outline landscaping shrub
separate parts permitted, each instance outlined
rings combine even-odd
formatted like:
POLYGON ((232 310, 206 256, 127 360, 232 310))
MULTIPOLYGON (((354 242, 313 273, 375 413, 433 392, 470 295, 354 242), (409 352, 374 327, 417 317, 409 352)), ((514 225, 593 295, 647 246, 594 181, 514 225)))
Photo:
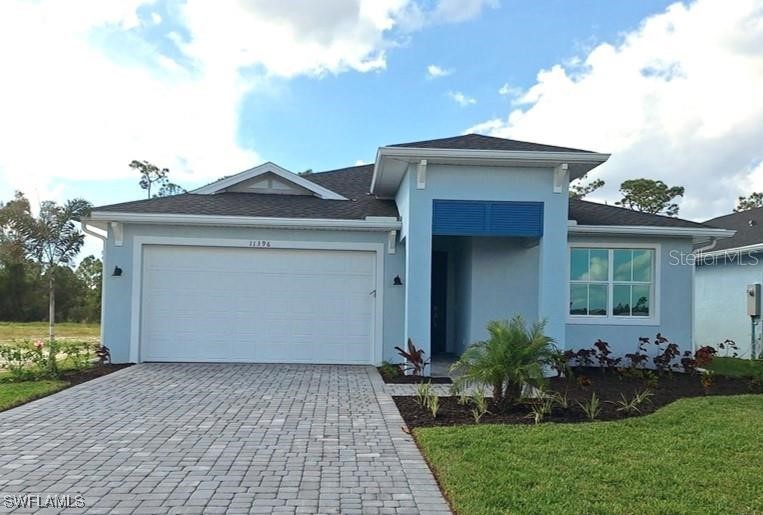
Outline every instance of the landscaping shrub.
MULTIPOLYGON (((566 367, 592 367, 597 364, 603 372, 608 369, 615 369, 624 377, 633 377, 648 372, 647 364, 651 361, 654 369, 661 373, 669 373, 679 370, 689 373, 694 373, 698 369, 710 364, 720 349, 727 355, 737 356, 737 347, 734 341, 726 339, 718 344, 718 349, 712 346, 705 346, 698 349, 694 352, 687 350, 681 353, 679 345, 671 341, 661 333, 657 333, 654 339, 647 337, 639 337, 636 351, 632 353, 627 353, 622 357, 614 358, 607 342, 600 339, 595 342, 592 347, 565 351, 563 356, 567 358, 566 367), (628 366, 622 367, 623 358, 627 360, 628 366), (650 354, 649 348, 653 349, 650 354)), ((560 370, 564 365, 554 362, 554 368, 560 370)))
POLYGON ((390 363, 391 362, 384 361, 379 368, 379 372, 381 373, 383 377, 389 378, 393 378, 398 377, 401 373, 401 368, 399 365, 390 363))
POLYGON ((27 342, 14 344, 0 344, 0 365, 8 371, 10 380, 15 381, 26 381, 35 379, 44 375, 47 363, 47 359, 43 352, 43 343, 38 341, 33 344, 27 342))
POLYGON ((410 371, 411 375, 418 376, 423 375, 424 369, 430 362, 424 358, 425 351, 417 348, 410 337, 407 342, 407 351, 397 346, 395 349, 405 360, 403 367, 405 371, 410 371))
POLYGON ((94 344, 83 342, 45 342, 41 340, 33 342, 27 341, 8 344, 0 344, 0 368, 7 369, 9 381, 24 381, 47 378, 56 378, 60 376, 62 367, 71 370, 81 370, 90 366, 94 353, 94 344))
POLYGON ((513 403, 519 399, 524 384, 540 388, 545 382, 543 371, 544 366, 552 364, 556 349, 551 338, 544 334, 544 323, 540 322, 535 323, 528 329, 520 316, 516 316, 510 321, 494 321, 489 323, 487 329, 490 336, 488 340, 475 343, 468 347, 457 362, 452 365, 451 370, 463 372, 455 381, 461 387, 473 385, 485 385, 492 388, 493 399, 496 404, 513 403))

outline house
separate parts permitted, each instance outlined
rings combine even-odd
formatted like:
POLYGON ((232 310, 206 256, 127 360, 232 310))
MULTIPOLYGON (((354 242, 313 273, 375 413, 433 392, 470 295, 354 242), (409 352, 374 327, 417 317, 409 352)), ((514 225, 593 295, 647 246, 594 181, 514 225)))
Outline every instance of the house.
POLYGON ((522 314, 526 320, 547 320, 546 331, 564 348, 588 347, 599 338, 609 341, 618 353, 633 351, 637 338, 661 332, 687 347, 692 345, 693 266, 671 266, 671 253, 691 253, 693 245, 733 234, 703 224, 568 198, 568 184, 608 160, 607 154, 470 134, 463 136, 380 147, 373 164, 299 176, 269 162, 182 195, 96 207, 84 228, 105 238, 102 337, 116 362, 189 361, 373 364, 396 359, 394 348, 410 338, 429 354, 461 352, 469 344, 484 337, 486 322, 522 314))
POLYGON ((696 306, 696 323, 697 345, 716 345, 728 338, 737 343, 739 357, 751 357, 753 336, 756 342, 756 356, 762 351, 760 332, 760 316, 755 319, 755 328, 748 312, 748 286, 763 283, 763 208, 756 208, 711 219, 706 224, 737 232, 733 237, 720 240, 713 246, 709 246, 697 257, 695 278, 696 306))

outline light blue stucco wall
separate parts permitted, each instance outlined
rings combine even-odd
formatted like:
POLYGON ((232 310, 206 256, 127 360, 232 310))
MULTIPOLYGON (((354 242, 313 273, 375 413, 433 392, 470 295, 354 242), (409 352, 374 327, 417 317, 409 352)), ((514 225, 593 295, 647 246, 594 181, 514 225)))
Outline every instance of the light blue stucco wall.
MULTIPOLYGON (((679 256, 689 256, 692 251, 691 239, 631 238, 571 236, 570 241, 606 245, 607 243, 624 244, 659 244, 660 248, 659 311, 659 324, 638 325, 566 323, 566 348, 576 350, 580 348, 591 348, 596 339, 601 339, 609 343, 614 355, 619 356, 636 351, 639 337, 648 337, 653 339, 658 332, 678 345, 683 350, 691 350, 693 346, 693 302, 692 298, 693 282, 693 267, 690 260, 681 260, 679 256)), ((568 284, 566 280, 559 296, 567 297, 568 284)))
POLYGON ((397 275, 404 276, 405 246, 398 246, 395 255, 387 252, 387 232, 263 229, 228 227, 204 227, 125 224, 123 235, 124 246, 115 246, 111 229, 105 243, 104 256, 105 277, 103 295, 104 311, 103 315, 102 336, 104 344, 110 348, 113 361, 117 363, 128 362, 129 354, 132 301, 133 239, 138 236, 214 239, 324 242, 384 243, 384 284, 383 359, 393 360, 395 356, 394 347, 403 341, 404 286, 393 286, 393 278, 397 275), (121 277, 113 277, 111 273, 116 265, 124 271, 121 277))
POLYGON ((521 315, 526 322, 531 323, 543 318, 539 313, 539 275, 540 247, 536 245, 528 248, 522 240, 515 238, 475 238, 472 247, 472 270, 470 318, 471 322, 467 338, 459 343, 459 351, 474 342, 485 339, 488 335, 486 328, 488 322, 495 320, 507 320, 516 315, 521 315))
MULTIPOLYGON (((714 346, 727 339, 735 340, 741 357, 749 357, 751 350, 751 320, 747 313, 747 303, 746 286, 755 283, 763 283, 763 255, 751 254, 742 260, 728 261, 719 258, 697 266, 695 274, 695 340, 697 346, 708 345, 714 346)), ((760 343, 760 326, 755 329, 760 343)))
MULTIPOLYGON (((412 339, 429 353, 430 331, 430 303, 432 236, 432 206, 435 199, 499 201, 535 201, 544 203, 544 233, 537 248, 537 271, 533 291, 537 293, 535 317, 548 320, 547 333, 560 342, 564 342, 566 302, 564 296, 559 295, 560 285, 566 284, 567 213, 568 201, 565 184, 561 193, 553 193, 553 169, 511 167, 467 166, 430 164, 427 168, 425 189, 417 189, 416 165, 410 165, 401 185, 396 198, 406 204, 402 209, 407 210, 406 301, 404 334, 412 339)), ((463 264, 472 263, 471 294, 467 302, 472 302, 468 325, 456 338, 459 347, 484 335, 484 326, 492 313, 504 319, 510 316, 508 303, 499 303, 497 308, 484 299, 490 298, 483 288, 492 288, 491 282, 502 263, 494 260, 496 254, 485 250, 496 242, 488 239, 473 242, 477 249, 461 260, 463 264)))

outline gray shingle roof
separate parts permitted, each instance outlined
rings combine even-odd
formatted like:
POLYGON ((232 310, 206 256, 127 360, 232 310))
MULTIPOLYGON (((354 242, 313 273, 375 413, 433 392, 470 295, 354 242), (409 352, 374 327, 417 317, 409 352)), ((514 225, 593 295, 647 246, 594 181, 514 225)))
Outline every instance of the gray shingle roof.
MULTIPOLYGON (((359 220, 369 216, 399 217, 398 211, 394 200, 379 199, 369 193, 373 172, 373 165, 362 165, 302 176, 351 200, 326 200, 306 195, 279 195, 229 192, 214 194, 187 194, 94 207, 93 211, 166 214, 181 214, 291 218, 342 219, 359 220)), ((583 225, 616 225, 682 227, 707 227, 706 225, 677 218, 643 213, 624 208, 580 200, 570 199, 569 218, 583 225)), ((759 214, 763 224, 763 209, 759 214)))
POLYGON ((515 140, 488 136, 477 134, 468 134, 466 135, 390 145, 388 146, 395 147, 429 148, 446 149, 487 150, 526 151, 555 152, 568 152, 591 153, 591 151, 515 140))
POLYGON ((365 165, 302 176, 307 179, 344 196, 350 200, 326 200, 306 195, 281 195, 229 192, 214 194, 196 194, 190 193, 167 197, 157 198, 96 207, 93 211, 143 213, 215 215, 290 218, 349 219, 363 219, 367 216, 397 217, 398 213, 395 202, 391 200, 381 200, 369 194, 371 180, 373 173, 373 165, 365 165))
POLYGON ((722 239, 718 241, 716 246, 712 250, 722 250, 741 247, 763 243, 763 208, 755 208, 745 211, 737 212, 707 220, 705 223, 711 226, 738 231, 733 237, 722 239))
POLYGON ((580 225, 608 225, 641 226, 675 227, 698 228, 708 226, 700 223, 678 218, 641 212, 621 207, 597 203, 576 199, 570 199, 569 206, 569 219, 574 220, 580 225))

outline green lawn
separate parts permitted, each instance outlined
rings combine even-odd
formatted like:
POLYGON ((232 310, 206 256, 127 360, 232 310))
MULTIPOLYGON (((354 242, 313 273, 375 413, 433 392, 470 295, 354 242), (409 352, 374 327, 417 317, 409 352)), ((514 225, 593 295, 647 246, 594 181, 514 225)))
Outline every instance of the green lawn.
POLYGON ((732 377, 763 377, 763 360, 754 360, 725 357, 716 357, 705 368, 711 370, 717 374, 732 377))
MULTIPOLYGON (((30 322, 26 323, 8 322, 0 322, 0 343, 4 343, 16 341, 43 339, 47 339, 48 333, 48 326, 47 322, 30 322)), ((56 324, 55 330, 57 338, 74 340, 98 342, 100 336, 100 324, 64 323, 56 324)))
POLYGON ((66 387, 68 383, 64 381, 50 380, 42 380, 40 381, 34 381, 14 383, 0 383, 0 411, 8 409, 56 392, 66 387))
POLYGON ((505 513, 763 513, 763 437, 763 394, 731 397, 711 397, 680 400, 651 415, 622 421, 574 424, 544 424, 536 426, 488 425, 416 429, 414 433, 454 508, 459 514, 505 513))

